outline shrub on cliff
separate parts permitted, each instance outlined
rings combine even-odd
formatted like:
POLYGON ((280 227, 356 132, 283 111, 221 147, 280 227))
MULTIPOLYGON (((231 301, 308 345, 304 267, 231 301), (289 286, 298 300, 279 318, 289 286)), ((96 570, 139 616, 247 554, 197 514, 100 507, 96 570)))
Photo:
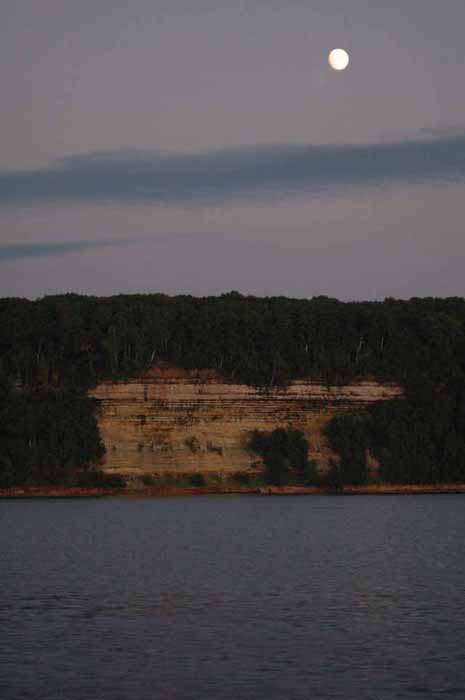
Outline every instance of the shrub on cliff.
POLYGON ((140 478, 140 480, 144 486, 148 487, 152 487, 157 485, 157 481, 156 479, 153 475, 149 474, 143 474, 140 478))
POLYGON ((231 478, 234 483, 238 484, 243 486, 250 485, 255 475, 252 475, 247 472, 234 472, 231 478))
POLYGON ((120 489, 124 488, 126 485, 125 478, 118 474, 109 474, 97 469, 93 469, 81 472, 76 476, 75 481, 76 485, 82 488, 97 488, 120 489))
POLYGON ((371 423, 371 418, 366 412, 356 414, 345 414, 333 417, 326 426, 325 433, 331 447, 340 457, 338 465, 334 467, 329 478, 331 483, 339 481, 340 485, 362 485, 367 483, 368 477, 368 471, 365 457, 371 423))
POLYGON ((315 474, 315 463, 308 460, 308 442, 301 431, 290 428, 279 428, 269 432, 263 431, 252 431, 249 442, 249 449, 261 457, 265 466, 264 479, 265 483, 283 485, 292 482, 309 483, 315 474))
POLYGON ((193 473, 189 478, 189 483, 191 486, 198 487, 202 487, 206 485, 206 480, 203 474, 199 473, 193 473))

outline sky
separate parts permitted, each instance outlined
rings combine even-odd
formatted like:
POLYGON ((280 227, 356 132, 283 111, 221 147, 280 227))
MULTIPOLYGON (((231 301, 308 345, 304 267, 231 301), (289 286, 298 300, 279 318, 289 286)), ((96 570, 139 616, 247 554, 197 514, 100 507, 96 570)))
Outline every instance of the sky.
POLYGON ((244 294, 308 297, 323 295, 344 299, 375 299, 465 295, 465 105, 463 45, 464 0, 213 0, 17 0, 0 5, 0 296, 38 297, 69 292, 103 295, 146 292, 207 295, 236 290, 244 294), (328 52, 337 46, 348 50, 351 60, 347 71, 335 72, 328 66, 328 52))

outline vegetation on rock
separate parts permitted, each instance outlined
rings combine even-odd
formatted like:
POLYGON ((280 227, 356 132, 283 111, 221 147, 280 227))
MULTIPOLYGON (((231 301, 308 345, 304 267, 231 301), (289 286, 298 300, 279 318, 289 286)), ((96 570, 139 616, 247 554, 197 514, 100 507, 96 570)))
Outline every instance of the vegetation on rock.
MULTIPOLYGON (((346 483, 362 483, 366 478, 365 450, 370 448, 380 463, 380 477, 388 481, 407 482, 465 480, 465 300, 461 298, 345 303, 322 296, 309 300, 245 297, 233 292, 218 297, 196 298, 189 296, 141 295, 101 298, 72 295, 49 297, 36 301, 9 298, 0 300, 0 484, 67 481, 77 468, 96 468, 104 453, 94 418, 95 405, 86 397, 86 391, 102 379, 116 380, 135 375, 161 360, 186 368, 212 368, 231 380, 268 388, 307 376, 334 385, 365 377, 402 383, 407 398, 373 406, 364 417, 332 423, 327 434, 341 457, 338 474, 346 483)), ((271 466, 268 478, 276 478, 271 466)))
POLYGON ((277 485, 296 483, 307 485, 314 483, 316 479, 316 466, 314 462, 308 459, 308 453, 309 445, 302 432, 288 427, 287 429, 279 428, 269 432, 263 431, 253 431, 249 444, 249 449, 262 458, 265 467, 264 474, 265 483, 277 485))
POLYGON ((328 424, 326 432, 330 445, 339 455, 340 459, 331 478, 340 485, 351 484, 358 485, 366 483, 368 475, 366 457, 368 449, 380 464, 378 479, 382 482, 404 484, 425 484, 465 482, 465 394, 463 382, 451 383, 438 387, 425 378, 421 383, 409 386, 405 399, 379 403, 369 406, 363 414, 335 416, 328 424))

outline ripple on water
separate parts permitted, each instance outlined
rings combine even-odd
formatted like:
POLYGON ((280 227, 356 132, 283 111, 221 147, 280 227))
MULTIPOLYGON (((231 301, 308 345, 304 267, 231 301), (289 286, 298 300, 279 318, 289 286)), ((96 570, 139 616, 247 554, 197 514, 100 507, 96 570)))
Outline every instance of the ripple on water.
POLYGON ((11 700, 29 697, 66 700, 177 698, 188 700, 209 697, 219 699, 343 698, 347 700, 387 700, 414 697, 430 700, 440 697, 465 697, 465 625, 464 612, 465 548, 462 529, 465 495, 436 496, 266 499, 254 496, 92 501, 1 502, 0 637, 0 697, 11 700))

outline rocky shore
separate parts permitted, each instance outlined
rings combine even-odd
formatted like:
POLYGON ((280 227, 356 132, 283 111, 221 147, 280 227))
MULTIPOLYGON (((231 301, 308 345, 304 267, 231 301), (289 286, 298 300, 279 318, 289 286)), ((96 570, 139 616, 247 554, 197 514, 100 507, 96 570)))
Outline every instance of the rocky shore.
POLYGON ((398 495, 465 493, 465 483, 452 483, 448 484, 417 484, 413 485, 397 484, 376 484, 358 487, 348 486, 341 489, 327 489, 318 487, 294 486, 209 486, 196 487, 190 486, 154 486, 131 489, 84 488, 76 487, 44 486, 25 486, 0 489, 0 498, 18 499, 33 498, 60 498, 133 497, 157 497, 176 496, 253 494, 278 496, 291 495, 398 495))

